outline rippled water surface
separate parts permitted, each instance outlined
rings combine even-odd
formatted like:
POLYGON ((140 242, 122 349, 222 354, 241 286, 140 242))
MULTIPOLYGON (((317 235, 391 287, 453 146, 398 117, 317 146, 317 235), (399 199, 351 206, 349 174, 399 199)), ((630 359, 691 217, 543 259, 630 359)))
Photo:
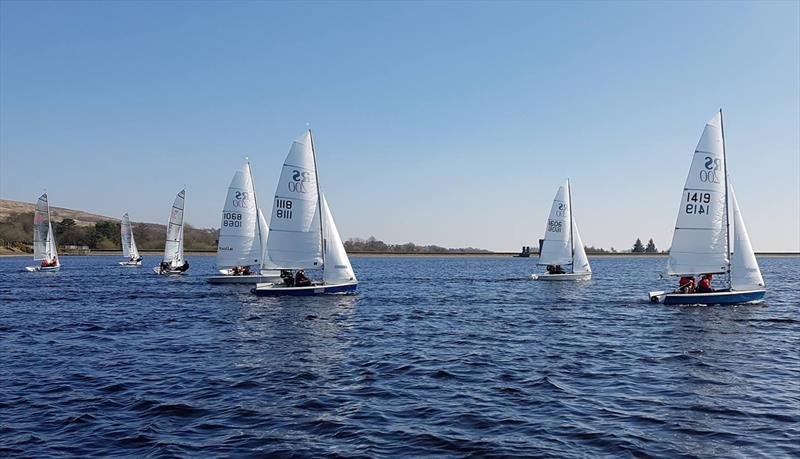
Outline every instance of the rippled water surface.
POLYGON ((358 295, 305 298, 256 298, 245 288, 207 285, 203 279, 212 272, 213 257, 188 257, 192 267, 186 277, 160 277, 150 272, 158 257, 145 257, 146 268, 120 268, 115 257, 64 257, 60 274, 22 273, 28 258, 0 258, 0 456, 343 456, 708 457, 799 457, 800 453, 800 321, 798 301, 799 258, 759 258, 769 290, 764 304, 729 307, 671 307, 646 303, 646 291, 672 286, 658 277, 664 258, 593 258, 594 280, 581 283, 547 283, 527 280, 535 260, 508 258, 353 258, 361 284, 358 295))

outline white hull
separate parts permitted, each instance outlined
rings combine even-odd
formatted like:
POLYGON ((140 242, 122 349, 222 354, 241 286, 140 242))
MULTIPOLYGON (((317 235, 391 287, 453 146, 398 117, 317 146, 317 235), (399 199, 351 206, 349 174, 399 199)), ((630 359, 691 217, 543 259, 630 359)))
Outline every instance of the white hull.
POLYGON ((60 270, 60 265, 56 266, 47 267, 35 266, 29 266, 25 267, 25 270, 29 272, 56 272, 60 270))
POLYGON ((161 271, 161 269, 157 266, 153 268, 153 272, 156 274, 163 275, 181 275, 185 273, 186 271, 177 270, 173 270, 161 271))
POLYGON ((124 261, 126 262, 121 262, 117 263, 121 266, 126 267, 134 267, 141 266, 141 261, 135 262, 130 261, 124 261))
POLYGON ((591 279, 592 273, 588 272, 589 273, 576 273, 554 274, 545 273, 541 274, 532 274, 531 277, 533 280, 552 281, 568 281, 583 280, 587 280, 591 279))
POLYGON ((270 283, 274 283, 283 282, 279 274, 275 275, 263 275, 227 275, 211 276, 206 279, 207 282, 213 284, 247 284, 270 283))

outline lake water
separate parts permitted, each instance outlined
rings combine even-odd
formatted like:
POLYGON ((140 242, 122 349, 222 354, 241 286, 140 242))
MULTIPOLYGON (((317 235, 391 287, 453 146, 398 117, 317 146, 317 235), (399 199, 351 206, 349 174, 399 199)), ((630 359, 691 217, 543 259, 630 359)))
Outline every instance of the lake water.
POLYGON ((678 307, 648 304, 646 291, 672 287, 675 282, 658 279, 665 258, 593 258, 594 280, 581 283, 530 282, 534 259, 473 257, 457 258, 356 257, 351 261, 361 282, 358 295, 303 298, 257 298, 245 288, 206 285, 204 277, 212 272, 213 257, 188 257, 191 267, 186 277, 161 277, 151 273, 158 257, 148 255, 142 268, 120 268, 115 257, 64 257, 60 274, 21 273, 29 258, 0 258, 0 456, 276 456, 417 457, 421 456, 474 457, 799 457, 800 453, 800 321, 798 301, 799 258, 759 258, 769 291, 763 305, 678 307))

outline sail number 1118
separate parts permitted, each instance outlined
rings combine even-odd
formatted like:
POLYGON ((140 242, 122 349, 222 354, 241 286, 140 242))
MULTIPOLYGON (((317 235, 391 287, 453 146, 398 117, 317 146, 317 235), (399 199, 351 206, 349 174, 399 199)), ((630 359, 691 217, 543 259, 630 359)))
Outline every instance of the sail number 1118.
POLYGON ((705 214, 709 213, 709 205, 711 197, 709 193, 687 192, 687 203, 685 209, 685 213, 690 214, 705 214))

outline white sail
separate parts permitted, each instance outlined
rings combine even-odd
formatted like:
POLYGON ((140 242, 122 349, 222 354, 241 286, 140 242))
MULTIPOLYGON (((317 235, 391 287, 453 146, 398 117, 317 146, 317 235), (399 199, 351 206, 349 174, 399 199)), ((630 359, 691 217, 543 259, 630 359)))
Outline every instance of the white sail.
POLYGON ((566 184, 559 188, 555 196, 548 219, 543 243, 541 249, 538 264, 543 265, 566 265, 572 263, 572 249, 570 243, 570 234, 571 218, 569 208, 570 197, 568 185, 566 184))
POLYGON ((34 260, 49 260, 52 258, 51 239, 52 228, 50 222, 48 197, 45 193, 38 199, 34 216, 33 237, 34 260))
POLYGON ((130 226, 130 222, 129 221, 130 235, 130 244, 129 249, 130 255, 133 259, 137 259, 140 258, 140 255, 137 248, 133 232, 132 226, 130 226))
POLYGON ((725 200, 725 170, 721 121, 721 116, 718 112, 706 125, 695 152, 683 191, 666 271, 670 275, 691 275, 707 273, 724 273, 728 270, 725 200))
POLYGON ((129 216, 126 212, 123 216, 121 224, 121 240, 123 252, 123 256, 134 259, 139 259, 139 254, 136 245, 129 216))
POLYGON ((324 263, 323 281, 327 284, 333 284, 342 283, 350 281, 357 281, 337 228, 334 221, 325 197, 323 193, 321 197, 324 239, 324 263))
POLYGON ((47 254, 49 260, 55 260, 55 266, 60 266, 60 261, 58 258, 57 249, 57 245, 55 239, 55 235, 52 228, 52 223, 48 221, 49 232, 48 230, 47 245, 47 254))
POLYGON ((264 266, 269 264, 269 258, 267 254, 267 247, 269 232, 269 226, 266 220, 263 210, 259 207, 257 213, 259 221, 259 225, 261 229, 261 236, 260 240, 261 246, 260 251, 262 263, 261 267, 264 268, 264 266))
POLYGON ((246 162, 242 169, 236 172, 230 184, 223 209, 219 237, 216 263, 218 268, 227 268, 238 266, 260 265, 262 261, 262 249, 261 234, 255 193, 250 164, 246 162))
POLYGON ((177 267, 183 265, 183 236, 184 218, 185 190, 181 190, 177 195, 171 209, 170 216, 167 226, 167 233, 163 261, 170 263, 172 267, 177 267))
POLYGON ((575 218, 572 215, 573 249, 573 253, 574 253, 572 265, 573 265, 572 273, 591 273, 591 269, 582 240, 579 233, 575 218))
POLYGON ((289 269, 320 269, 322 265, 322 251, 316 167, 310 132, 307 132, 293 143, 284 163, 275 194, 267 244, 267 251, 269 259, 268 266, 289 269))
POLYGON ((760 271, 738 203, 732 185, 729 188, 729 196, 733 212, 733 253, 731 259, 731 269, 730 274, 731 288, 734 290, 748 290, 762 288, 765 286, 763 278, 760 271))

